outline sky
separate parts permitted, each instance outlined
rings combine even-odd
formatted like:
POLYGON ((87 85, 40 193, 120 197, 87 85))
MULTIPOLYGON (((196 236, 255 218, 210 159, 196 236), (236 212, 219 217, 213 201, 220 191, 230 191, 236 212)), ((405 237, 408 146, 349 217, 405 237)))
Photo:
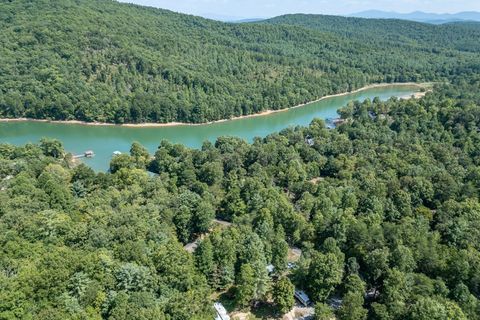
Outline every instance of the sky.
POLYGON ((242 18, 271 17, 288 13, 298 13, 331 14, 344 15, 372 9, 388 11, 393 11, 405 13, 415 11, 423 11, 437 13, 454 13, 462 11, 480 11, 480 0, 119 0, 122 2, 127 2, 162 8, 184 13, 205 16, 210 16, 242 18))

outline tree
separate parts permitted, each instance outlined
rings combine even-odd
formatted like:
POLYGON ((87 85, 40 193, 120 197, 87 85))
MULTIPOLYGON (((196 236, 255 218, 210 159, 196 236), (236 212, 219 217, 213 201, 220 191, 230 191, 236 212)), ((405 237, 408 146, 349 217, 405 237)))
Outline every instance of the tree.
POLYGON ((211 282, 215 265, 214 266, 213 253, 213 247, 209 237, 208 237, 201 241, 199 245, 195 251, 195 258, 197 269, 208 278, 210 282, 211 282))
POLYGON ((360 266, 358 263, 357 259, 354 257, 350 257, 347 262, 347 266, 346 267, 348 275, 358 274, 359 272, 360 266))
POLYGON ((422 297, 414 304, 411 310, 410 315, 410 320, 466 320, 467 318, 459 307, 455 303, 448 301, 443 302, 436 300, 432 298, 426 298, 422 297))
POLYGON ((42 173, 38 178, 39 184, 48 196, 49 206, 54 209, 58 209, 63 210, 70 208, 72 201, 72 194, 70 188, 68 184, 71 178, 69 171, 60 166, 55 164, 51 164, 46 167, 42 173))
POLYGON ((190 239, 191 235, 191 224, 192 214, 190 210, 187 206, 182 206, 176 210, 174 216, 173 221, 176 227, 177 235, 178 239, 183 243, 187 243, 190 239))
POLYGON ((389 251, 386 247, 381 249, 376 249, 368 253, 367 254, 365 260, 366 265, 368 274, 371 282, 376 284, 382 281, 388 271, 389 267, 389 251))
POLYGON ((255 286, 254 299, 258 301, 263 299, 270 290, 271 288, 271 279, 268 274, 267 267, 265 260, 259 260, 252 263, 252 266, 254 270, 255 278, 255 286))
POLYGON ((314 319, 317 320, 330 320, 335 319, 335 316, 333 310, 327 305, 323 303, 317 302, 315 305, 315 310, 314 319))
POLYGON ((342 305, 338 311, 338 315, 340 320, 359 320, 366 319, 368 310, 363 308, 364 302, 365 288, 365 284, 358 275, 354 274, 347 277, 345 285, 345 293, 343 297, 342 305))
POLYGON ((214 269, 213 282, 215 287, 221 289, 225 289, 229 287, 234 283, 235 277, 235 265, 237 261, 237 251, 238 231, 234 227, 221 232, 215 230, 209 235, 214 249, 214 260, 216 268, 214 269))
POLYGON ((208 162, 204 164, 203 164, 199 170, 198 177, 199 175, 199 180, 206 183, 211 186, 218 182, 219 181, 223 178, 223 167, 221 163, 217 162, 208 162))
POLYGON ((64 149, 62 142, 56 139, 52 139, 42 138, 40 141, 40 147, 43 151, 44 155, 56 158, 62 158, 65 152, 64 149))
POLYGON ((240 193, 240 189, 236 187, 232 187, 225 196, 222 202, 222 207, 223 209, 221 213, 223 218, 227 220, 231 220, 235 217, 239 217, 246 213, 246 207, 245 203, 242 199, 240 193))
POLYGON ((392 255, 392 265, 402 272, 413 272, 416 267, 416 262, 413 256, 412 250, 409 248, 403 245, 399 245, 393 250, 392 255))
POLYGON ((137 142, 133 142, 133 143, 130 150, 130 156, 134 159, 137 168, 145 168, 147 165, 150 159, 150 155, 147 149, 137 142))
POLYGON ((381 295, 381 302, 383 302, 386 308, 380 307, 374 309, 380 313, 387 313, 393 317, 398 318, 405 317, 406 307, 406 303, 405 301, 410 294, 412 289, 408 282, 406 275, 402 272, 396 269, 391 269, 388 273, 383 285, 383 291, 381 295))
POLYGON ((110 171, 111 173, 115 173, 121 169, 123 168, 126 169, 131 169, 135 168, 135 161, 130 155, 126 154, 122 154, 120 155, 115 155, 112 159, 110 163, 110 171))
POLYGON ((295 288, 293 284, 291 283, 290 279, 286 277, 282 277, 275 283, 273 293, 273 300, 281 314, 288 313, 293 307, 295 303, 294 294, 295 288))
POLYGON ((475 296, 471 294, 467 286, 460 282, 454 289, 452 293, 453 298, 457 302, 464 312, 468 319, 480 319, 480 313, 478 312, 480 309, 480 302, 475 296))
POLYGON ((152 281, 149 270, 145 266, 140 266, 134 263, 126 263, 121 265, 116 274, 117 286, 119 290, 136 291, 142 291, 147 290, 152 281))
POLYGON ((282 227, 279 226, 274 238, 272 242, 272 264, 275 268, 275 272, 280 273, 286 269, 287 262, 288 248, 289 248, 287 243, 285 240, 285 234, 282 227))
POLYGON ((215 210, 209 202, 205 201, 200 201, 196 207, 192 218, 193 232, 198 233, 203 233, 208 232, 211 226, 212 222, 215 217, 215 210))
POLYGON ((450 200, 444 203, 436 215, 436 229, 441 232, 444 238, 449 243, 465 248, 470 245, 476 245, 479 250, 480 248, 480 203, 476 200, 472 199, 468 199, 461 202, 450 200))
POLYGON ((72 181, 77 182, 81 182, 84 187, 89 188, 94 184, 95 176, 96 176, 94 171, 89 167, 82 163, 81 163, 73 169, 72 181))
POLYGON ((242 307, 247 307, 251 302, 254 298, 255 294, 255 275, 254 270, 250 264, 246 263, 241 266, 237 281, 236 280, 237 286, 237 292, 236 296, 237 304, 242 307))
POLYGON ((325 301, 336 287, 341 282, 343 275, 343 261, 333 253, 323 254, 319 252, 315 252, 313 253, 308 271, 308 287, 315 301, 325 301))

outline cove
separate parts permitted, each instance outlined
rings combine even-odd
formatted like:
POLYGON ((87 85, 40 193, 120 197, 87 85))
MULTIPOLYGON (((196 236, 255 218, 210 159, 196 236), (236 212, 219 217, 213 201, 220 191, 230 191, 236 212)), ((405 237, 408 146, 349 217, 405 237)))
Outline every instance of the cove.
POLYGON ((220 136, 236 136, 251 142, 254 137, 263 137, 291 126, 307 126, 315 118, 327 119, 337 117, 337 110, 351 101, 357 100, 362 101, 368 98, 372 99, 378 97, 382 100, 387 100, 391 97, 407 97, 420 91, 420 87, 412 85, 394 85, 366 89, 359 92, 324 99, 304 106, 262 116, 244 118, 210 124, 190 126, 186 125, 158 127, 89 126, 78 124, 69 124, 27 121, 23 122, 0 122, 0 143, 8 143, 19 145, 38 142, 42 137, 55 138, 62 141, 67 151, 73 154, 80 154, 87 150, 95 151, 95 158, 81 160, 95 170, 104 171, 108 169, 110 160, 114 151, 128 152, 133 141, 137 141, 149 149, 151 153, 155 152, 161 140, 166 139, 173 143, 180 143, 192 148, 198 148, 207 140, 213 142, 220 136))

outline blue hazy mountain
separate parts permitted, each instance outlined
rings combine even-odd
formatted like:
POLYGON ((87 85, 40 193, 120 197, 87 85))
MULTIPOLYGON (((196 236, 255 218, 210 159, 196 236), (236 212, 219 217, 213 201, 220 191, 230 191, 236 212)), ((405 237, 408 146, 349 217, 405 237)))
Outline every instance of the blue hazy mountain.
POLYGON ((225 15, 210 13, 206 13, 199 15, 202 17, 213 20, 224 22, 244 23, 253 22, 257 22, 265 19, 267 18, 255 17, 249 17, 233 16, 225 15))
POLYGON ((453 14, 440 14, 417 11, 410 13, 404 13, 390 12, 375 10, 370 10, 352 14, 349 16, 364 18, 391 19, 398 19, 407 20, 430 23, 439 24, 452 22, 473 21, 480 21, 480 12, 461 12, 453 14))

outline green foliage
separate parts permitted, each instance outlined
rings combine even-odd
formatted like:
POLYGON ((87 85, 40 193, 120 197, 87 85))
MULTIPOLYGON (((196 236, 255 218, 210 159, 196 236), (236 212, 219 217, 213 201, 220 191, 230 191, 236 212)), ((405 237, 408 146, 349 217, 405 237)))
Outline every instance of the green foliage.
POLYGON ((275 272, 279 273, 283 272, 286 268, 287 262, 288 248, 289 250, 288 244, 285 239, 285 234, 281 225, 276 233, 274 238, 272 242, 272 264, 274 267, 275 272))
POLYGON ((133 169, 135 166, 135 161, 132 156, 131 156, 127 154, 122 154, 118 155, 115 155, 112 159, 110 163, 110 172, 114 173, 120 170, 121 169, 133 169))
POLYGON ((366 319, 368 311, 363 308, 364 302, 364 296, 366 291, 365 284, 358 275, 351 275, 346 278, 345 283, 345 293, 343 297, 342 305, 338 311, 338 315, 339 319, 344 320, 357 320, 366 319))
MULTIPOLYGON (((478 72, 479 29, 472 26, 453 24, 437 26, 404 21, 371 20, 323 16, 290 15, 252 24, 223 23, 163 10, 100 0, 17 0, 0 2, 1 73, 0 117, 27 117, 43 119, 97 121, 117 123, 165 122, 180 121, 197 123, 256 113, 269 109, 283 109, 327 95, 357 89, 371 83, 444 80, 455 74, 478 72)), ((294 162, 290 162, 283 178, 290 183, 298 182, 305 172, 294 162)), ((206 176, 216 169, 205 166, 206 176)))
POLYGON ((145 168, 149 162, 150 160, 150 155, 147 149, 137 142, 134 142, 131 147, 130 152, 130 156, 134 159, 137 168, 145 168))
POLYGON ((323 303, 319 302, 315 304, 315 310, 314 319, 317 320, 330 320, 335 319, 335 316, 333 310, 327 305, 323 303))
POLYGON ((214 264, 214 258, 213 254, 214 252, 212 244, 210 238, 207 238, 201 242, 195 252, 195 258, 197 269, 206 276, 209 281, 212 282, 212 279, 215 265, 214 264))
POLYGON ((294 296, 295 287, 287 277, 281 277, 275 284, 273 290, 273 300, 281 314, 285 314, 289 312, 293 307, 295 303, 294 296))
POLYGON ((250 305, 253 300, 255 296, 255 272, 251 265, 247 263, 241 266, 237 281, 237 286, 236 299, 239 306, 245 307, 250 305))
POLYGON ((480 319, 479 195, 478 168, 480 164, 480 78, 468 75, 453 79, 452 84, 438 85, 422 99, 354 102, 341 112, 350 120, 330 131, 319 119, 307 127, 290 128, 249 144, 236 138, 221 138, 214 144, 206 143, 200 151, 162 141, 153 160, 138 143, 133 145, 131 154, 113 160, 111 173, 96 173, 83 164, 71 169, 60 154, 58 144, 44 141, 39 145, 0 145, 0 319, 211 319, 214 315, 212 298, 220 292, 236 292, 234 298, 240 308, 271 305, 271 297, 282 313, 292 306, 292 285, 307 292, 315 306, 317 319, 416 319, 480 319), (341 298, 343 304, 334 311, 329 305, 331 298, 341 298), (291 247, 302 249, 298 262, 291 247), (266 266, 275 265, 275 273, 269 277, 266 266), (307 136, 315 140, 313 147, 306 142, 307 136), (147 167, 159 175, 147 175, 147 167))
POLYGON ((60 140, 42 138, 39 145, 42 150, 44 154, 44 155, 56 158, 60 158, 63 157, 65 151, 64 150, 63 145, 60 140))
POLYGON ((425 320, 429 319, 436 320, 462 320, 467 319, 460 308, 454 303, 448 302, 442 303, 433 299, 429 298, 423 298, 414 304, 411 312, 410 319, 415 320, 425 320))
POLYGON ((333 291, 336 286, 340 284, 343 276, 343 261, 333 253, 323 254, 319 252, 315 252, 312 257, 308 271, 308 287, 313 297, 317 301, 325 301, 333 291))

